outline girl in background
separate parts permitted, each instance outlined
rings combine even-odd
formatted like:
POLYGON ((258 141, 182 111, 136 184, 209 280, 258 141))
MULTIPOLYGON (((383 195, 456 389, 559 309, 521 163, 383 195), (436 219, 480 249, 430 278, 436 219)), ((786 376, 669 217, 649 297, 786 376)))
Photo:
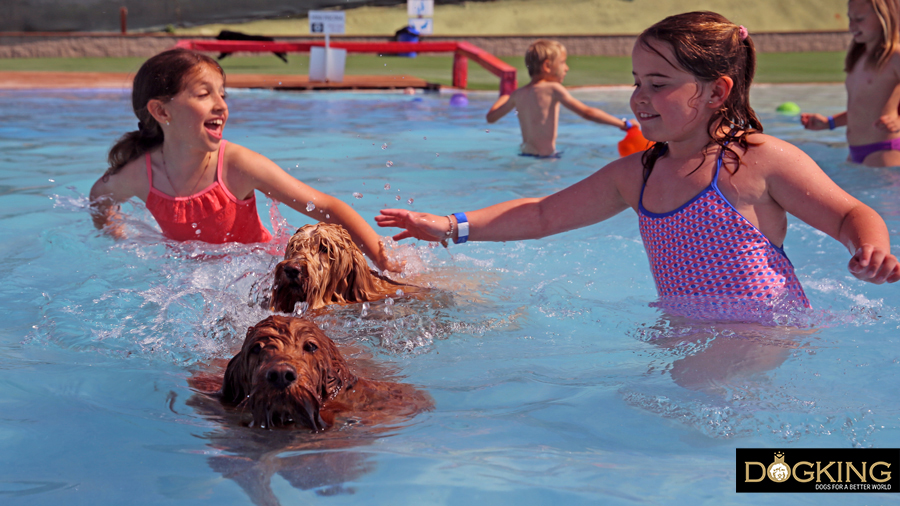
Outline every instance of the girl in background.
POLYGON ((900 102, 900 7, 898 0, 850 0, 848 4, 849 27, 853 38, 845 60, 846 86, 848 101, 846 111, 829 117, 819 114, 801 114, 801 120, 805 128, 813 130, 833 129, 840 126, 846 126, 851 162, 875 167, 900 166, 900 119, 897 114, 900 102))

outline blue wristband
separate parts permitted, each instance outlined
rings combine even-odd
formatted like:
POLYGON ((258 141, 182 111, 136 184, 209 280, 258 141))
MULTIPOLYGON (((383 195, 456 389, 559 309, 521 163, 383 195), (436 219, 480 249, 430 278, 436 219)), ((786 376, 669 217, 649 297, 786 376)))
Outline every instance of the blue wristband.
POLYGON ((633 125, 633 123, 629 120, 625 118, 622 118, 624 122, 625 128, 625 130, 629 130, 633 125))
POLYGON ((454 241, 455 244, 459 244, 464 243, 467 241, 469 233, 469 225, 465 213, 454 213, 458 226, 458 237, 454 241))
POLYGON ((830 130, 834 130, 836 128, 836 124, 833 116, 830 116, 827 118, 829 127, 830 130))

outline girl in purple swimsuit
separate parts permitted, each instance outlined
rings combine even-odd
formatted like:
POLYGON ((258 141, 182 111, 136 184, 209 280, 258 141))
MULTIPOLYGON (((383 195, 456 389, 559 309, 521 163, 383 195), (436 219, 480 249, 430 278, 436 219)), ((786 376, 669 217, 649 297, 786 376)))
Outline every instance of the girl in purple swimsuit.
POLYGON ((846 245, 850 251, 849 270, 860 279, 876 283, 900 281, 900 264, 891 252, 887 228, 879 215, 838 187, 806 154, 784 141, 762 134, 762 126, 749 103, 749 89, 755 69, 755 48, 745 29, 712 12, 692 12, 669 17, 643 32, 634 46, 632 57, 635 88, 630 103, 646 138, 655 143, 647 151, 618 159, 582 181, 551 196, 508 201, 475 211, 442 216, 386 208, 376 219, 379 225, 405 228, 395 239, 411 237, 433 241, 452 239, 459 244, 468 240, 504 241, 539 238, 596 223, 630 208, 639 215, 640 229, 660 297, 660 305, 672 312, 695 318, 757 321, 783 306, 808 307, 809 303, 782 248, 787 228, 788 212, 846 245))
POLYGON ((851 161, 873 167, 900 166, 900 118, 897 113, 900 102, 900 17, 900 2, 896 0, 850 0, 848 4, 849 27, 853 38, 845 60, 846 84, 848 98, 847 111, 829 117, 819 114, 801 114, 801 121, 807 129, 815 130, 834 129, 839 126, 846 126, 851 161))

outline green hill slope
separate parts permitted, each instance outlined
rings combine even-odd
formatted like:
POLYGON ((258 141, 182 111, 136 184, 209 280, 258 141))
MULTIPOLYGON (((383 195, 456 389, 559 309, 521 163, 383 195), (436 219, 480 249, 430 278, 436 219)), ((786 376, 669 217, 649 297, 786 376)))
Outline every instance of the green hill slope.
MULTIPOLYGON (((486 2, 471 2, 435 6, 435 35, 449 36, 462 35, 549 35, 572 34, 634 34, 668 15, 693 10, 711 10, 721 13, 736 23, 746 26, 750 32, 783 31, 841 30, 847 29, 846 0, 757 0, 746 2, 730 0, 552 0, 499 0, 486 2)), ((347 10, 346 34, 351 35, 389 35, 407 23, 406 4, 392 7, 364 7, 347 10)), ((308 35, 308 21, 304 18, 289 19, 267 20, 227 25, 210 25, 175 30, 180 34, 216 34, 224 27, 250 33, 273 35, 308 35)))

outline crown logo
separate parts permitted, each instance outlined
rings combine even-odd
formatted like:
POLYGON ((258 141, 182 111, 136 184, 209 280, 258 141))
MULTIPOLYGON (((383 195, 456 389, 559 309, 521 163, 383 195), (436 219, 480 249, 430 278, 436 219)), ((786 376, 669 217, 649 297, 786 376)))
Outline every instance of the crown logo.
POLYGON ((770 479, 775 482, 780 483, 785 481, 790 478, 791 472, 789 467, 784 461, 784 452, 776 452, 774 455, 774 462, 768 466, 767 473, 770 479))

